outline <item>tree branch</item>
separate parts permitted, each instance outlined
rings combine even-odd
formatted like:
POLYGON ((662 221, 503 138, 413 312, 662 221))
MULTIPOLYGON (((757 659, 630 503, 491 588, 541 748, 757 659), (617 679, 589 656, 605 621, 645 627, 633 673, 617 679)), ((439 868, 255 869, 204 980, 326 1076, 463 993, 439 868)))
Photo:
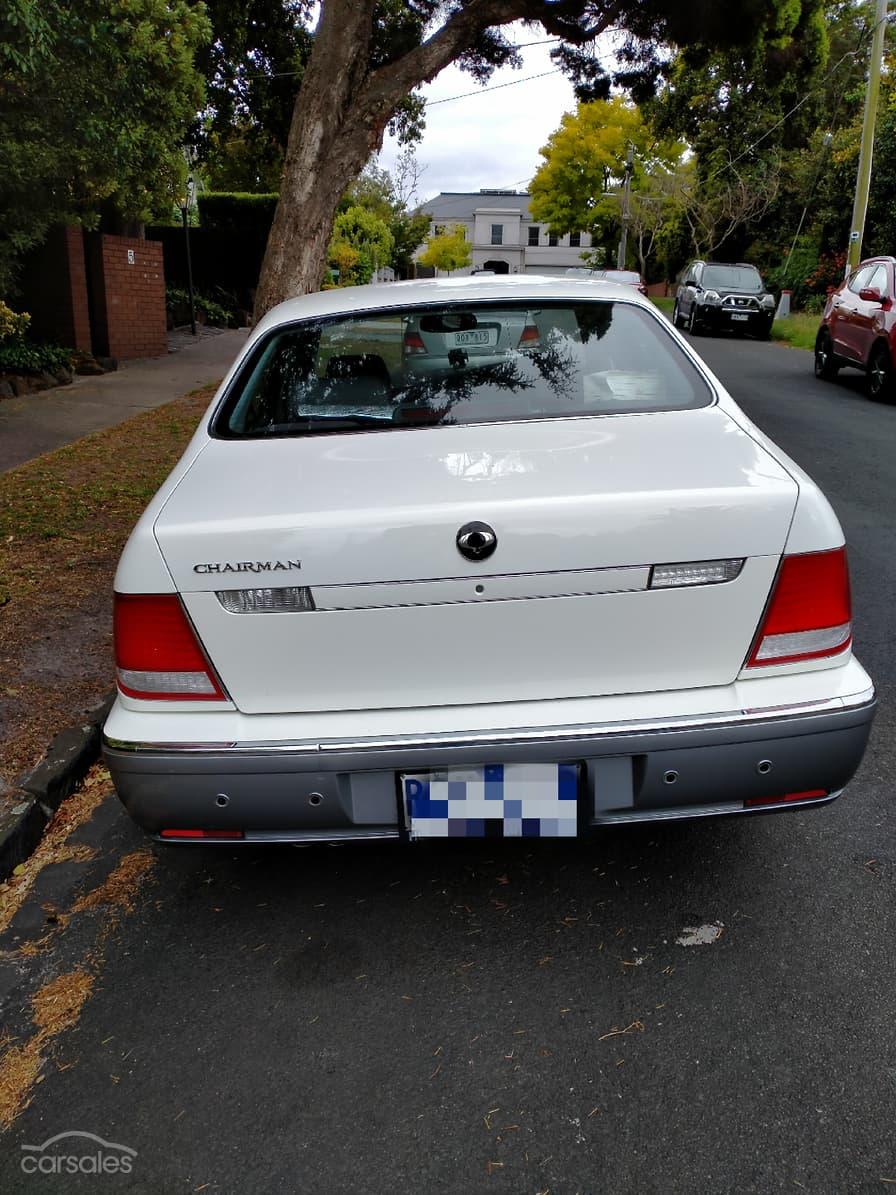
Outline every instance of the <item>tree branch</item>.
POLYGON ((520 19, 541 23, 546 30, 569 41, 591 41, 617 22, 624 8, 620 0, 604 0, 602 13, 587 26, 579 25, 588 7, 582 0, 571 0, 549 5, 531 0, 471 0, 450 17, 430 38, 398 60, 372 72, 358 101, 366 111, 391 114, 397 99, 424 83, 430 81, 443 69, 472 47, 485 28, 504 25, 520 19))

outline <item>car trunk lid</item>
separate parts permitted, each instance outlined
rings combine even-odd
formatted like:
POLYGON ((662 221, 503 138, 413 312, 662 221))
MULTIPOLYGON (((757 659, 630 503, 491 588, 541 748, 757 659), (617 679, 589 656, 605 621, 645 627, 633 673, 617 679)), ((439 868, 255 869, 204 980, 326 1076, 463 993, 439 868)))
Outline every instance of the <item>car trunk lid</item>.
POLYGON ((739 671, 764 608, 796 503, 797 485, 781 465, 716 405, 695 411, 241 441, 213 440, 202 451, 159 515, 155 529, 161 552, 210 657, 236 705, 247 713, 443 705, 647 691, 729 683, 739 671), (650 590, 650 569, 655 564, 744 559, 738 578, 725 584, 650 590), (285 613, 230 613, 216 593, 258 587, 308 590, 317 608, 285 613), (489 558, 471 562, 458 551, 458 531, 475 520, 494 528, 498 546, 489 558))

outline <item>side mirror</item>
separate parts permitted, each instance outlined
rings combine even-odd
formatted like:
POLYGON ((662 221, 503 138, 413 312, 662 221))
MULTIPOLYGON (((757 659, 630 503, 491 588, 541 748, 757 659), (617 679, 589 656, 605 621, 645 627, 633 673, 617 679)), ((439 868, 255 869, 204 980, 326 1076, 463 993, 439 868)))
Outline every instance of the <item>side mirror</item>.
POLYGON ((882 298, 880 290, 876 287, 864 287, 859 292, 859 297, 862 301, 878 303, 882 303, 882 298))

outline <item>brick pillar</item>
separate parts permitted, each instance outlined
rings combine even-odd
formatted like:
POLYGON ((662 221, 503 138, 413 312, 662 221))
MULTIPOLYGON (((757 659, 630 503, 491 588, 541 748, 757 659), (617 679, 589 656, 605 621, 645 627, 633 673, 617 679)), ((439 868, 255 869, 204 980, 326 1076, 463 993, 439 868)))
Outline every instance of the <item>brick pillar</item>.
POLYGON ((89 238, 90 274, 94 322, 94 350, 99 353, 121 359, 161 356, 167 354, 164 269, 162 243, 143 239, 97 234, 89 238))
POLYGON ((32 315, 30 330, 35 337, 85 351, 91 351, 91 335, 83 232, 80 227, 60 227, 52 229, 42 246, 27 257, 22 274, 22 308, 32 315))

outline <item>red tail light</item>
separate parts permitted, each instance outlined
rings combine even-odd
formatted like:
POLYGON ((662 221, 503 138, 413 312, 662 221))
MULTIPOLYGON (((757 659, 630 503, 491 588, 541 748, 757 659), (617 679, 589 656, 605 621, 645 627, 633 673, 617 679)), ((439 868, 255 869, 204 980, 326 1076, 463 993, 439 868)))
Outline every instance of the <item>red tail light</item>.
POLYGON ((540 344, 540 335, 537 326, 528 323, 523 330, 520 338, 519 347, 534 347, 540 344))
POLYGON ((833 656, 843 652, 851 643, 851 604, 846 549, 842 547, 831 551, 785 556, 782 561, 767 610, 748 661, 748 667, 758 667, 833 656))
POLYGON ((129 595, 116 593, 114 601, 114 634, 118 687, 126 695, 141 699, 206 701, 227 699, 216 673, 207 659, 177 595, 167 594, 129 595))
POLYGON ((426 354, 427 350, 422 338, 418 332, 414 331, 407 331, 404 336, 404 351, 406 355, 426 354))
POLYGON ((217 840, 238 840, 244 838, 244 830, 213 830, 191 829, 162 829, 159 836, 164 839, 199 840, 203 839, 208 840, 212 839, 217 840))
POLYGON ((777 796, 748 798, 744 802, 744 808, 750 808, 771 805, 777 805, 822 798, 828 795, 827 789, 815 789, 783 794, 777 796))

